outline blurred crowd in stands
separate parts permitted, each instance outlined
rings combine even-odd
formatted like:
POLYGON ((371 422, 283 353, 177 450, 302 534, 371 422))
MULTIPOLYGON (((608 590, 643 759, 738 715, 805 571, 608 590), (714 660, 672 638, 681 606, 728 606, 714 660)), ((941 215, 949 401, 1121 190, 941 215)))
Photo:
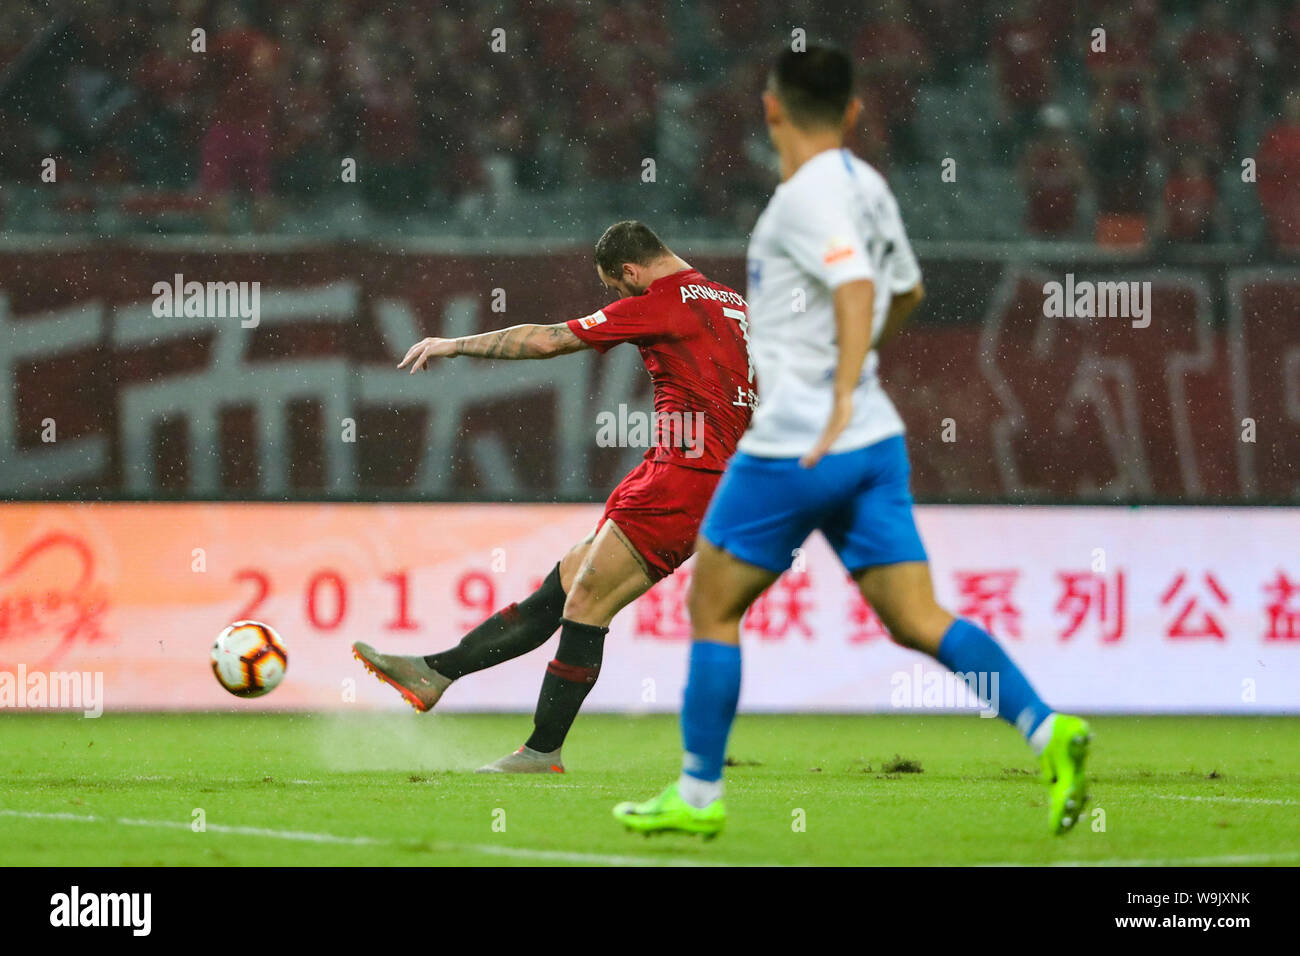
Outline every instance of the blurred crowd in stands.
POLYGON ((969 169, 1006 170, 1024 236, 1091 240, 1105 244, 1227 241, 1241 237, 1224 205, 1224 185, 1233 180, 1251 184, 1262 243, 1300 248, 1300 0, 884 0, 856 6, 852 17, 820 0, 542 0, 489 5, 467 0, 415 4, 364 0, 99 0, 50 6, 34 0, 6 0, 0 7, 0 117, 8 136, 0 157, 0 182, 33 183, 44 157, 56 156, 64 202, 88 202, 115 191, 142 209, 178 207, 215 230, 229 228, 231 204, 248 198, 254 228, 270 229, 287 208, 332 201, 345 181, 344 159, 357 163, 356 189, 379 220, 456 208, 494 196, 519 203, 552 192, 600 203, 602 184, 643 184, 647 159, 654 159, 680 210, 745 230, 775 182, 758 100, 773 51, 799 28, 810 42, 833 40, 855 53, 865 109, 851 144, 890 178, 959 191, 969 169), (956 148, 947 133, 968 126, 975 131, 956 148), (956 182, 939 177, 946 158, 956 159, 956 182))

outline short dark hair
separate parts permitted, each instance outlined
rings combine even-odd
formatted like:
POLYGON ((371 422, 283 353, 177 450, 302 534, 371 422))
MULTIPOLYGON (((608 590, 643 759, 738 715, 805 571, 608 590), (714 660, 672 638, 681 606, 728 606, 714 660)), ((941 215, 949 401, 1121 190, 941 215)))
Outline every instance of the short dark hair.
POLYGON ((835 47, 815 45, 800 53, 785 47, 777 58, 770 75, 772 89, 785 107, 796 125, 839 125, 852 96, 853 72, 851 60, 845 53, 835 47))
POLYGON ((644 265, 671 253, 669 249, 649 227, 637 220, 623 220, 612 225, 602 234, 595 247, 595 260, 600 269, 611 278, 620 278, 624 263, 644 265))

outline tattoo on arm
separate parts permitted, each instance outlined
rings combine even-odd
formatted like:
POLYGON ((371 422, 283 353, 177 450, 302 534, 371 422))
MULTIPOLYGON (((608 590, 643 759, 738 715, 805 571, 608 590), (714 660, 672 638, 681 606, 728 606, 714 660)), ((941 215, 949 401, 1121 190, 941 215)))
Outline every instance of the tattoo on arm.
POLYGON ((590 347, 576 336, 565 322, 553 325, 542 327, 542 332, 546 334, 549 345, 555 354, 566 354, 590 347))
POLYGON ((521 330, 517 327, 489 333, 485 356, 489 358, 498 358, 515 359, 520 357, 519 352, 521 344, 520 339, 526 340, 527 332, 522 337, 517 333, 521 330))
POLYGON ((587 347, 564 323, 545 326, 533 325, 520 325, 492 332, 457 339, 456 354, 483 358, 513 360, 543 359, 580 350, 587 347))

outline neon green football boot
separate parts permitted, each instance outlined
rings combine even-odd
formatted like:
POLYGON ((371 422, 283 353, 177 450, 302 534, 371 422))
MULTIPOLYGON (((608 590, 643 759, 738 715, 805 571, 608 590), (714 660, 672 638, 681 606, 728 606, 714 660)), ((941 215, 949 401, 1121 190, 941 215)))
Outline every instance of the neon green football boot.
POLYGON ((1091 740, 1090 726, 1082 719, 1073 715, 1056 714, 1051 737, 1039 758, 1042 769, 1042 778, 1049 788, 1049 827, 1052 833, 1059 835, 1070 831, 1081 817, 1088 798, 1084 765, 1091 740))
POLYGON ((642 803, 622 802, 613 809, 614 816, 630 830, 642 833, 648 836, 654 833, 677 832, 702 835, 707 840, 714 838, 723 830, 726 820, 726 812, 722 799, 717 799, 702 809, 691 806, 679 794, 678 787, 675 782, 656 797, 642 803))

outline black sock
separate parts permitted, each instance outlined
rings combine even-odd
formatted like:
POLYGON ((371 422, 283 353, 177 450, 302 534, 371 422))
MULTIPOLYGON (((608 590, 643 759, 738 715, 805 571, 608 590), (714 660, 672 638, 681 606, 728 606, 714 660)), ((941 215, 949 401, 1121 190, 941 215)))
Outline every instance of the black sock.
POLYGON ((538 590, 521 602, 512 604, 495 613, 465 636, 456 647, 424 658, 426 664, 452 680, 520 656, 538 647, 549 639, 560 623, 566 596, 561 583, 558 563, 548 575, 538 590))
POLYGON ((561 635, 555 659, 548 664, 534 718, 534 732, 525 745, 539 752, 548 753, 560 748, 586 697, 598 677, 602 659, 604 641, 608 628, 561 619, 561 635))

